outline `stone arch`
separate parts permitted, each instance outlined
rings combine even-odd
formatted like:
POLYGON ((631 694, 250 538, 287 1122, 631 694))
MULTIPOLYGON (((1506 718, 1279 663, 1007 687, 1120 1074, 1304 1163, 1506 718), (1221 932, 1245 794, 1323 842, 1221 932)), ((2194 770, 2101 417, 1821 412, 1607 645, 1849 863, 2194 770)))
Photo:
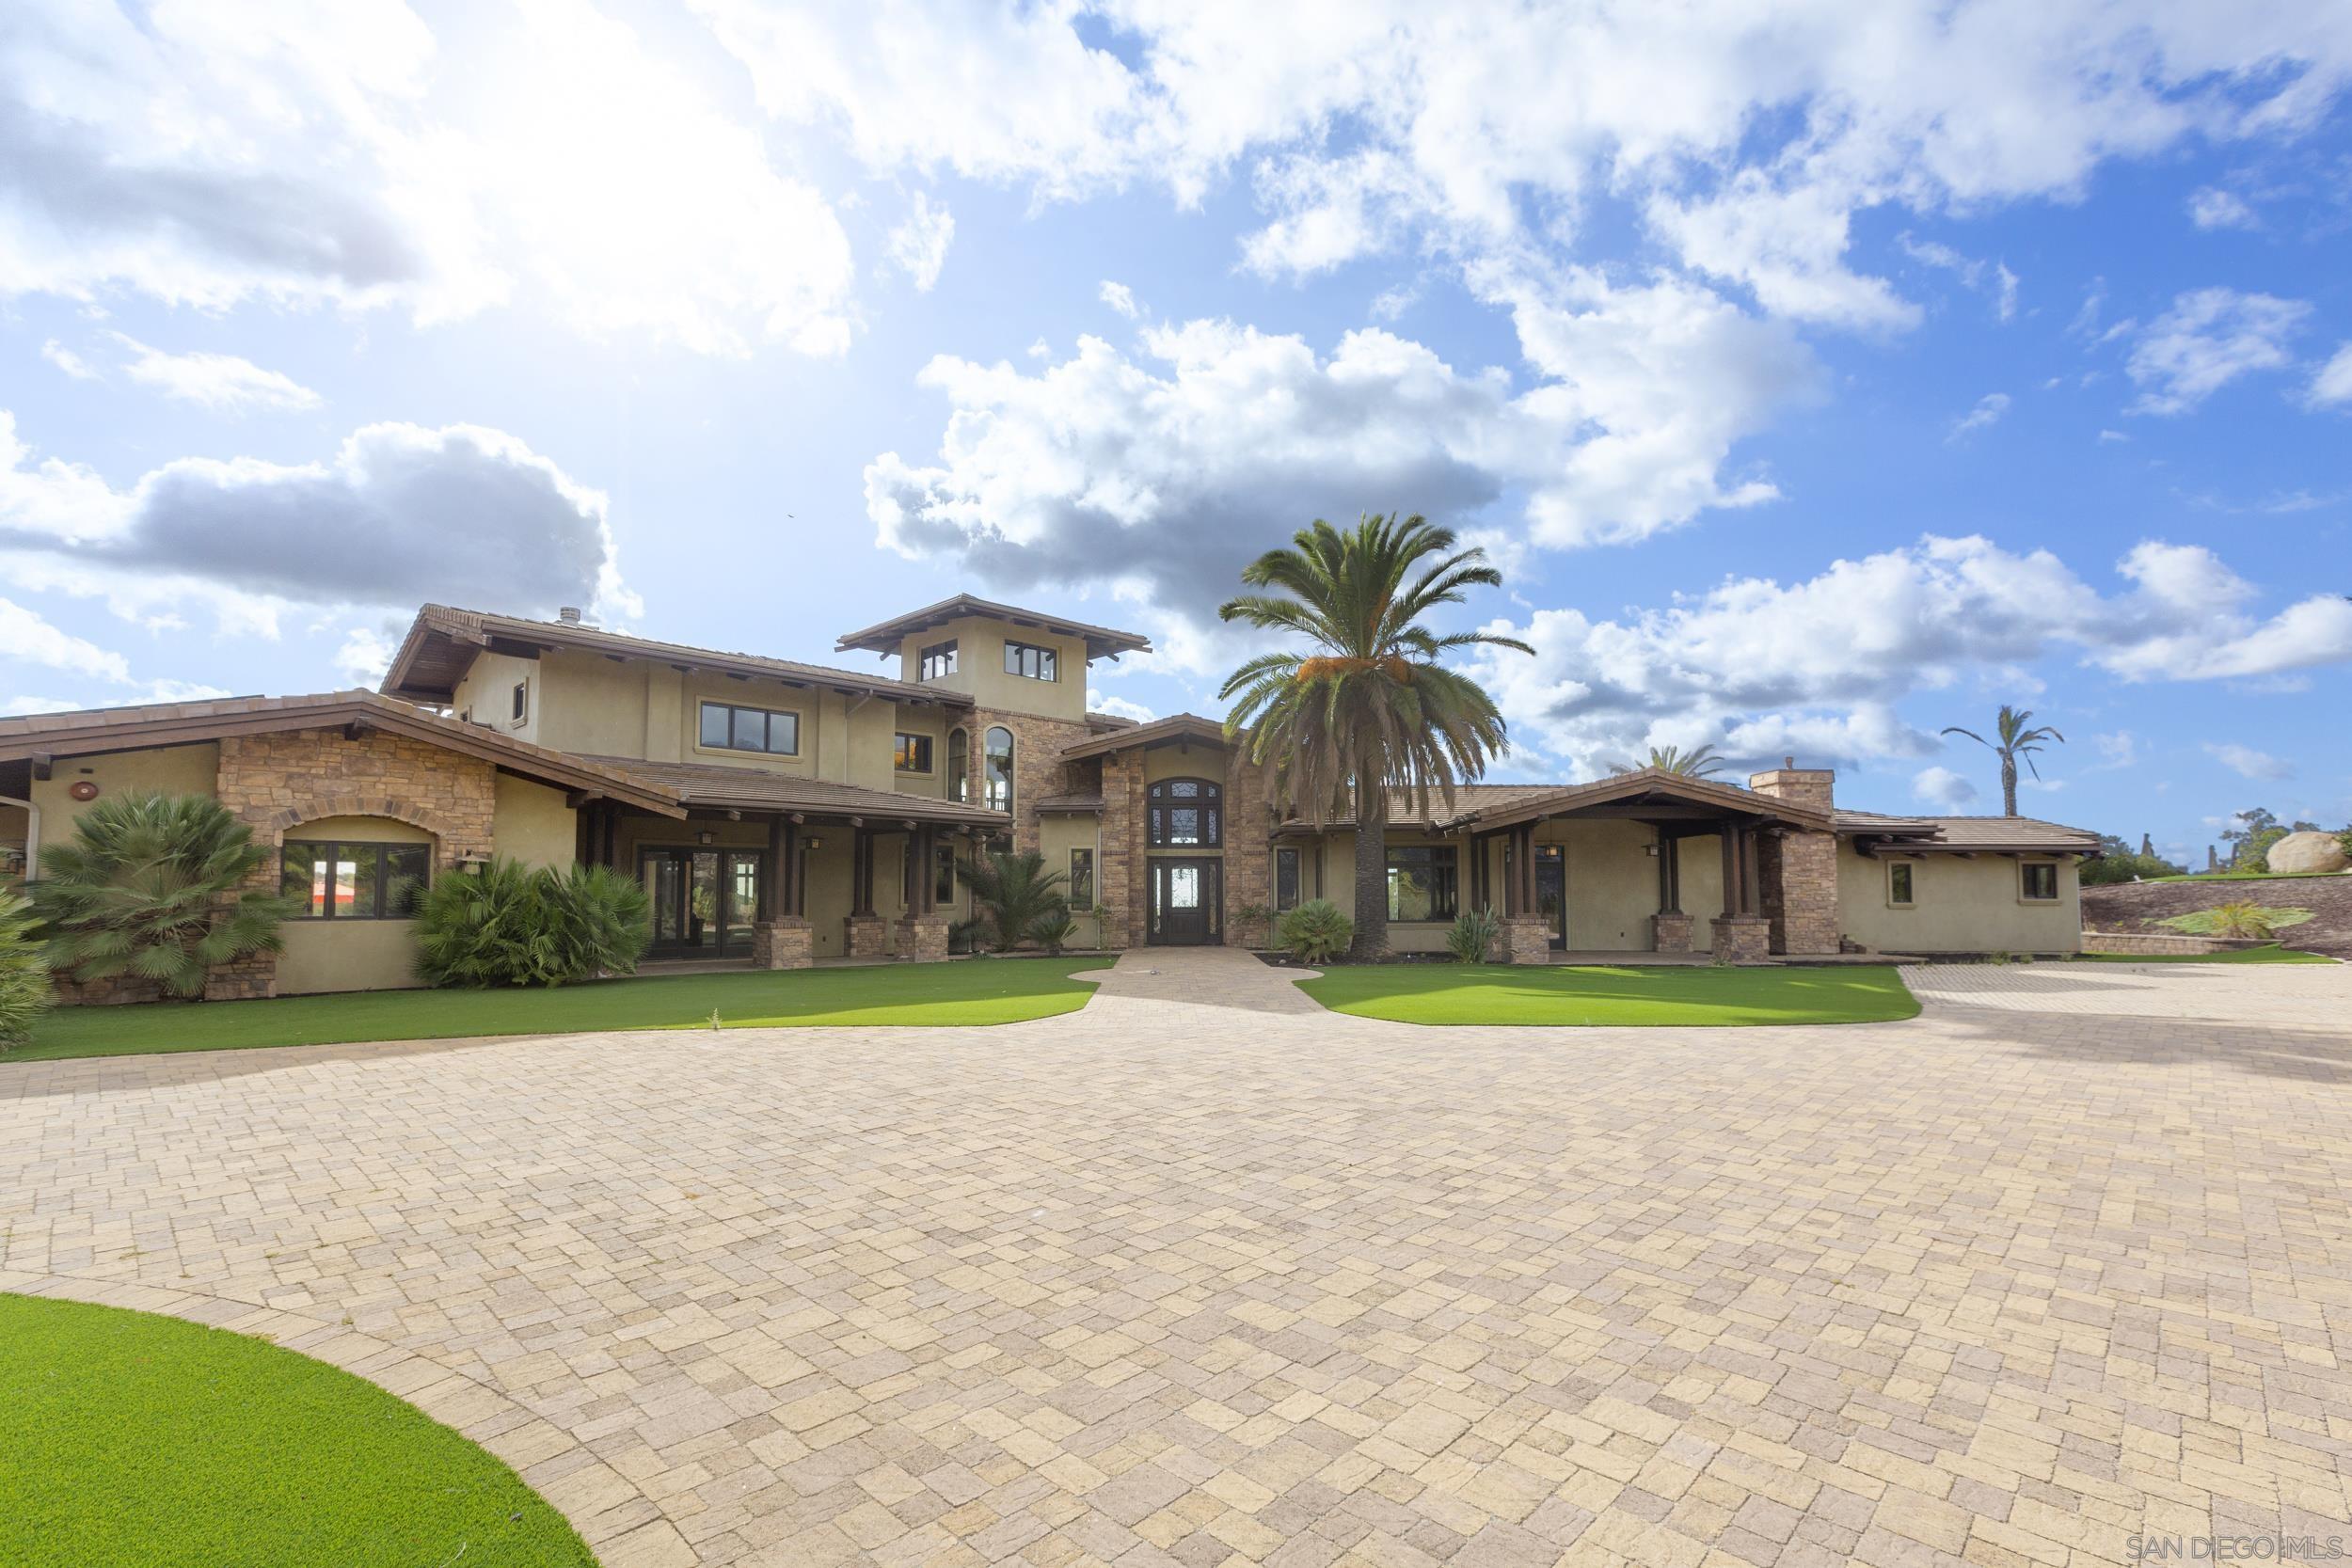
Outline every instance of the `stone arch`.
POLYGON ((467 845, 462 832, 444 815, 411 801, 388 797, 337 794, 311 798, 301 806, 276 809, 255 825, 257 836, 263 838, 274 847, 281 847, 289 830, 313 820, 342 816, 382 817, 405 823, 434 835, 436 869, 453 868, 458 856, 471 849, 487 854, 490 845, 467 845))

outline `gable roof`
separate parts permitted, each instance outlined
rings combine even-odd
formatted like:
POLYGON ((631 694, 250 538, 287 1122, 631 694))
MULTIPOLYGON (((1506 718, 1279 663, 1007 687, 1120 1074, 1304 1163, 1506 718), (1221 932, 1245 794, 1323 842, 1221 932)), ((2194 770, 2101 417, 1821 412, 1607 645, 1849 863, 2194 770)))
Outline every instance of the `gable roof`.
POLYGON ((1596 805, 1647 802, 1711 807, 1728 813, 1820 830, 1831 826, 1831 813, 1753 790, 1653 768, 1643 768, 1584 784, 1532 792, 1518 799, 1458 812, 1439 824, 1451 830, 1490 831, 1596 805))
POLYGON ((487 761, 522 778, 672 816, 683 816, 675 793, 593 760, 538 746, 484 726, 467 723, 362 689, 286 697, 247 697, 56 713, 0 720, 0 761, 73 756, 210 741, 229 736, 339 727, 400 735, 487 761))
POLYGON ((1230 745, 1221 722, 1186 712, 1110 731, 1063 748, 1060 755, 1066 760, 1100 755, 1134 748, 1180 743, 1197 743, 1225 747, 1230 745))
POLYGON ((901 703, 971 707, 973 697, 947 689, 799 662, 655 641, 573 623, 536 621, 428 603, 421 608, 381 687, 385 695, 443 705, 453 702, 455 688, 478 653, 489 651, 532 656, 558 649, 595 652, 612 658, 660 661, 685 670, 774 680, 804 689, 829 689, 854 696, 881 695, 901 703))
POLYGON ((897 653, 904 638, 959 619, 980 616, 1085 640, 1089 658, 1107 657, 1116 660, 1121 653, 1152 651, 1149 638, 1134 633, 960 594, 838 638, 835 652, 862 649, 886 654, 897 653))

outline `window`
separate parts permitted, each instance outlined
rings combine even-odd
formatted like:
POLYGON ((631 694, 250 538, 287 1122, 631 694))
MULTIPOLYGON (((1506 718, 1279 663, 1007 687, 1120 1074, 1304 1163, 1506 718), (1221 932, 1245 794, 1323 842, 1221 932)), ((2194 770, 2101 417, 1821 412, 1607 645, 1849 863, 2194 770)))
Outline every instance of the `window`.
POLYGON ((1014 803, 1013 738, 1009 730, 996 725, 986 732, 984 761, 985 805, 990 809, 1010 813, 1014 803))
POLYGON ((1896 907, 1911 907, 1915 901, 1915 866, 1909 862, 1891 862, 1887 867, 1887 896, 1889 904, 1896 907))
POLYGON ((934 902, 941 907, 952 905, 956 890, 956 852, 951 844, 940 843, 934 846, 934 902))
POLYGON ((1456 914, 1456 850, 1449 847, 1391 847, 1387 852, 1389 918, 1393 921, 1451 921, 1456 914))
POLYGON ((958 644, 954 639, 920 648, 918 657, 920 680, 928 682, 956 673, 958 644))
POLYGON ((968 799, 968 735, 963 729, 958 728, 949 734, 947 744, 947 777, 946 783, 946 796, 950 801, 962 802, 968 799))
POLYGON ((2021 863, 2021 897, 2028 901, 2055 901, 2058 897, 2058 865, 2053 863, 2021 863))
POLYGON ((896 738, 895 768, 898 771, 927 774, 932 772, 933 736, 899 732, 896 738))
POLYGON ((1221 786, 1208 780, 1172 779, 1152 784, 1147 793, 1148 845, 1152 847, 1217 847, 1221 846, 1221 786))
POLYGON ((1296 907, 1300 901, 1300 884, 1301 869, 1300 851, 1295 848, 1279 848, 1276 850, 1275 870, 1275 907, 1278 911, 1284 911, 1296 907))
POLYGON ((511 721, 518 726, 527 721, 529 682, 517 681, 513 688, 511 697, 511 721))
POLYGON ((1093 906, 1093 850, 1089 847, 1071 849, 1067 894, 1067 902, 1073 911, 1090 910, 1093 906))
POLYGON ((1004 645, 1004 667, 1007 673, 1049 682, 1057 680, 1057 655, 1055 649, 1008 641, 1004 645))
POLYGON ((416 898, 429 880, 431 848, 421 844, 288 842, 282 847, 281 894, 297 901, 296 918, 321 919, 403 919, 411 917, 416 898))
POLYGON ((701 704, 699 743, 703 748, 731 750, 782 755, 798 755, 798 715, 709 702, 701 704))

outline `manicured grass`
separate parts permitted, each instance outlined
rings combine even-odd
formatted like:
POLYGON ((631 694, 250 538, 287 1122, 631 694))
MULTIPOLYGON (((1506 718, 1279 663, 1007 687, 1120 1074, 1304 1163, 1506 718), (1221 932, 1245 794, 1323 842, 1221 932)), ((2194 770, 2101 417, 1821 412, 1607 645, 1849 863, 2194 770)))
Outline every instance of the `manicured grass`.
POLYGON ((2286 948, 2272 942, 2262 946, 2208 954, 2174 954, 2153 955, 2086 953, 2076 955, 2080 960, 2122 963, 2205 963, 2280 964, 2326 963, 2337 961, 2326 956, 2286 948))
POLYGON ((1393 964, 1335 967, 1299 988, 1332 1011, 1421 1024, 1606 1025, 1745 1025, 1872 1022, 1912 1018, 1920 1010, 1893 966, 1782 967, 1751 969, 1676 966, 1529 968, 1496 965, 1393 964))
POLYGON ((183 1568, 213 1564, 361 1568, 594 1568, 595 1558, 562 1515, 494 1456, 381 1388, 337 1369, 256 1338, 151 1314, 18 1295, 0 1295, 0 1562, 183 1568))
POLYGON ((714 1011, 724 1028, 795 1025, 987 1025, 1031 1020, 1078 1009, 1094 994, 1094 983, 1071 979, 1074 973, 1106 968, 1103 958, 980 959, 781 972, 743 972, 603 981, 553 990, 378 991, 248 1002, 59 1008, 37 1023, 31 1043, 0 1056, 0 1062, 272 1046, 630 1029, 708 1028, 714 1011))

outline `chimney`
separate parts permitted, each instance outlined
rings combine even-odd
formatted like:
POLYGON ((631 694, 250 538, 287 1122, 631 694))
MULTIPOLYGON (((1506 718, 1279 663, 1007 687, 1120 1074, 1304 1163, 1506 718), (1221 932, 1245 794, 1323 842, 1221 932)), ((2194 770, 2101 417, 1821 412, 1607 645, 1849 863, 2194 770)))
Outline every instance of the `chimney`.
POLYGON ((1834 771, 1830 769, 1797 768, 1792 757, 1787 757, 1783 768, 1750 775, 1749 787, 1756 793, 1789 801, 1793 804, 1823 812, 1833 810, 1834 771))
POLYGON ((582 610, 578 607, 565 606, 559 609, 559 619, 564 625, 580 626, 583 621, 582 610))

